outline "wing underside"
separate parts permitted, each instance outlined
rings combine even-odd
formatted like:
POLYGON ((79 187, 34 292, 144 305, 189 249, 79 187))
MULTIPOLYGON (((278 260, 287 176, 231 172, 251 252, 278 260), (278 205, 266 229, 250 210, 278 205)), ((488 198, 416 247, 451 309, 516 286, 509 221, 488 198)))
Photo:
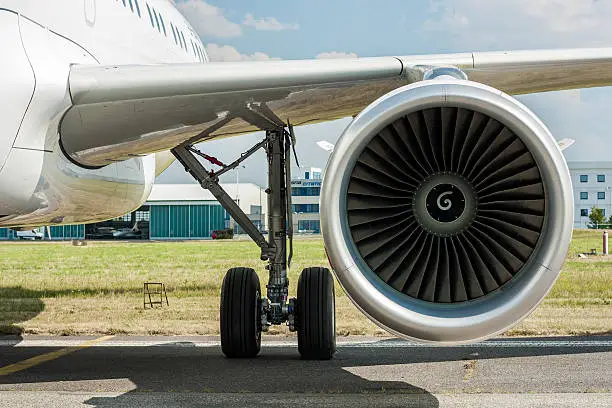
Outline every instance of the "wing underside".
POLYGON ((294 125, 322 122, 356 115, 373 101, 396 88, 423 79, 433 68, 452 67, 461 69, 471 80, 489 85, 511 94, 517 94, 612 85, 612 48, 590 49, 471 53, 422 56, 388 57, 334 60, 279 61, 138 66, 73 66, 68 83, 73 104, 60 123, 60 138, 64 152, 73 160, 85 166, 96 167, 138 156, 169 149, 185 142, 192 143, 283 126, 289 122, 294 125))

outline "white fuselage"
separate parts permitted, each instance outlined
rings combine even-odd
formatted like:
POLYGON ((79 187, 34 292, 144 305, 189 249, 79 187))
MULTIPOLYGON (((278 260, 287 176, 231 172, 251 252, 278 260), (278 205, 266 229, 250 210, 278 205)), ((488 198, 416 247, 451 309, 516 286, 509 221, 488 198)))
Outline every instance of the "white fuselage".
POLYGON ((167 164, 169 159, 167 152, 158 155, 154 154, 123 161, 97 169, 86 169, 73 163, 63 154, 59 143, 58 124, 71 103, 68 82, 71 64, 137 64, 206 62, 207 58, 202 43, 189 24, 169 0, 0 0, 0 68, 0 226, 25 226, 92 222, 117 217, 139 207, 148 197, 157 172, 167 164))

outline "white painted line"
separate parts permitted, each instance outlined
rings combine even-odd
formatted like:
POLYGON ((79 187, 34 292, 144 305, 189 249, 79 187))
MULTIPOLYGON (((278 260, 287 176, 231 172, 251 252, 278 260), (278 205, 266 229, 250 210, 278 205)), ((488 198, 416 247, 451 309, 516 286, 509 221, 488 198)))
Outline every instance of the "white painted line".
POLYGON ((395 341, 372 343, 367 344, 359 343, 342 345, 341 347, 358 348, 366 347, 369 348, 393 348, 397 347, 408 348, 425 348, 429 347, 446 348, 452 347, 465 348, 525 348, 555 348, 576 347, 580 348, 589 347, 612 347, 612 341, 605 340, 601 341, 594 340, 592 341, 559 341, 555 340, 551 341, 497 341, 489 341, 471 344, 466 344, 454 346, 446 346, 422 344, 413 343, 405 341, 395 341))
MULTIPOLYGON (((342 340, 337 343, 338 348, 445 348, 453 347, 458 348, 591 348, 612 347, 612 340, 514 340, 492 340, 478 343, 454 346, 444 346, 429 344, 420 344, 398 339, 388 340, 342 340)), ((220 347, 220 340, 186 340, 180 339, 174 340, 128 340, 112 339, 101 343, 92 345, 91 347, 173 347, 180 348, 203 347, 220 347)), ((25 339, 21 341, 9 340, 0 340, 0 347, 74 347, 82 344, 83 339, 25 339)), ((294 347, 298 344, 296 340, 264 340, 261 346, 267 348, 294 347)))

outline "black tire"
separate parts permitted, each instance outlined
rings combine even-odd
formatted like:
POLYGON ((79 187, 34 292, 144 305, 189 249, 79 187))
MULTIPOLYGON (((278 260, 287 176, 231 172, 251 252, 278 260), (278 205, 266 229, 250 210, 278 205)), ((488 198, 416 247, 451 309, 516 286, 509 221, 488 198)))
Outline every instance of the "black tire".
POLYGON ((334 282, 330 272, 327 268, 313 267, 304 269, 299 277, 297 291, 297 312, 298 348, 302 359, 309 360, 328 360, 332 358, 336 350, 335 323, 335 303, 334 282))
POLYGON ((259 353, 261 346, 261 331, 260 310, 261 294, 259 278, 254 270, 250 268, 233 268, 228 270, 222 284, 220 310, 220 330, 222 351, 229 358, 253 358, 259 353))

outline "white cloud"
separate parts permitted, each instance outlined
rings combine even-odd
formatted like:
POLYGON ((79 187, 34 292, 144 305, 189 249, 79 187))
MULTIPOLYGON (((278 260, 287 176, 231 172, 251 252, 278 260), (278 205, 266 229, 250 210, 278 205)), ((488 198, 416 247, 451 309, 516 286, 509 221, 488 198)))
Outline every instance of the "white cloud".
POLYGON ((277 60, 280 58, 273 58, 262 52, 256 52, 252 54, 241 54, 237 49, 232 46, 226 45, 221 46, 216 44, 206 44, 206 50, 209 57, 210 61, 215 62, 249 61, 277 60))
POLYGON ((594 29, 609 22, 610 13, 612 10, 608 3, 596 0, 520 0, 521 5, 526 13, 542 20, 547 23, 548 27, 554 31, 563 32, 573 32, 588 29, 594 29))
POLYGON ((609 45, 612 40, 612 31, 609 27, 609 23, 612 19, 612 2, 597 0, 524 0, 502 1, 480 0, 432 0, 428 11, 430 15, 418 32, 434 43, 439 43, 445 48, 461 48, 465 50, 511 48, 579 47, 609 45))
POLYGON ((604 161, 609 160, 610 142, 608 137, 610 122, 606 119, 609 115, 609 106, 612 89, 598 89, 589 89, 554 92, 519 96, 518 99, 535 112, 549 128, 556 139, 571 138, 576 140, 576 144, 563 153, 568 160, 583 160, 604 161))
POLYGON ((431 12, 438 14, 436 18, 426 20, 423 25, 424 31, 442 31, 455 32, 463 29, 469 25, 469 18, 465 15, 459 12, 450 6, 443 7, 439 4, 430 8, 431 12))
POLYGON ((261 31, 276 31, 291 30, 295 30, 299 29, 299 24, 295 23, 283 23, 279 22, 276 18, 272 17, 266 17, 257 19, 250 13, 245 16, 242 25, 249 26, 261 31))
POLYGON ((200 0, 187 0, 177 3, 177 7, 189 21, 200 36, 207 37, 235 37, 242 35, 242 30, 239 24, 229 21, 224 14, 224 10, 200 0))
POLYGON ((333 51, 329 52, 325 52, 321 53, 316 56, 317 59, 333 59, 352 58, 356 58, 359 56, 355 53, 348 53, 342 52, 333 51))
MULTIPOLYGON (((609 26, 612 19, 612 2, 598 0, 523 0, 503 1, 481 0, 431 0, 427 20, 423 25, 415 30, 415 34, 423 37, 421 41, 437 51, 450 52, 484 50, 556 48, 611 46, 612 42, 612 31, 609 26)), ((569 160, 609 160, 609 106, 612 95, 612 88, 552 92, 517 97, 538 115, 557 139, 571 138, 578 142, 564 153, 569 160)))

